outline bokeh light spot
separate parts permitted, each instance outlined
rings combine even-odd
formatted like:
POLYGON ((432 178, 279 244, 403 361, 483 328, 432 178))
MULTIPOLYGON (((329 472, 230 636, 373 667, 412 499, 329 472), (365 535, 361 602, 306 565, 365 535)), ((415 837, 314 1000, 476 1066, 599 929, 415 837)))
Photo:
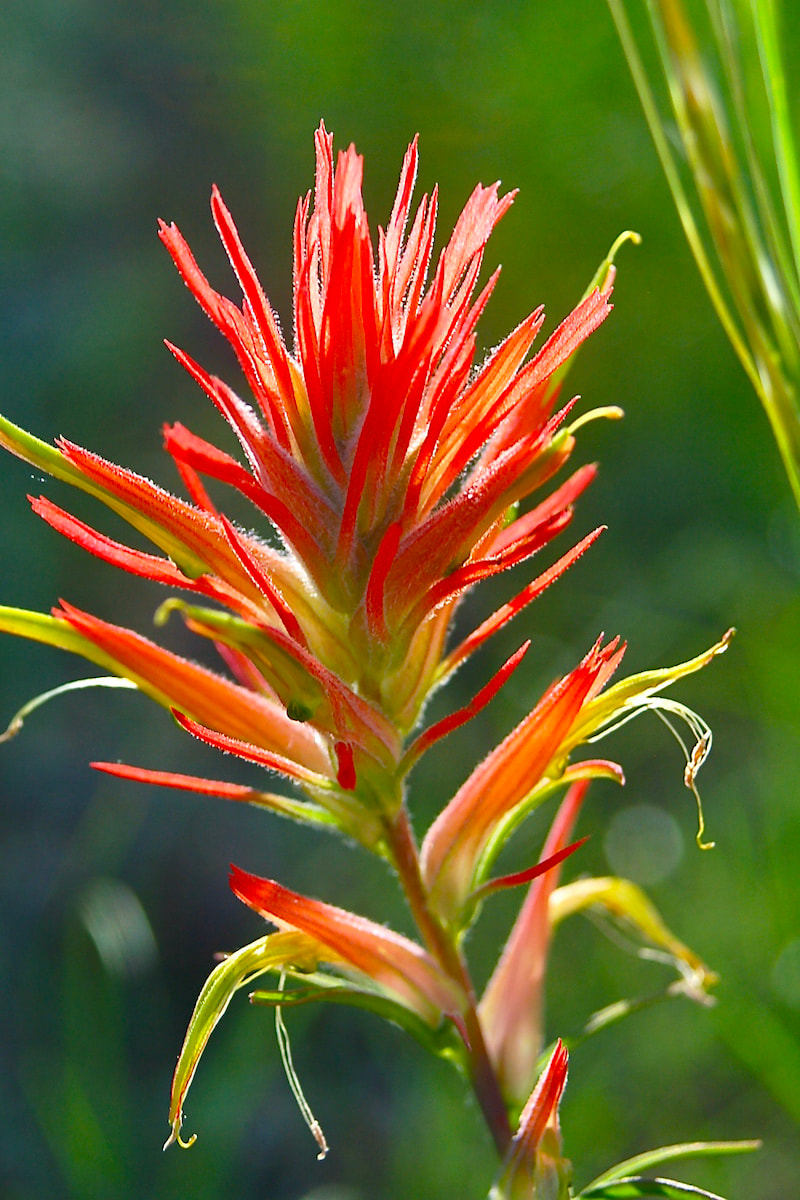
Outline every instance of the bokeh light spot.
POLYGON ((672 816, 660 808, 642 804, 623 809, 614 816, 605 835, 604 846, 606 857, 613 872, 641 884, 652 884, 665 878, 675 870, 683 856, 683 839, 679 826, 672 816))

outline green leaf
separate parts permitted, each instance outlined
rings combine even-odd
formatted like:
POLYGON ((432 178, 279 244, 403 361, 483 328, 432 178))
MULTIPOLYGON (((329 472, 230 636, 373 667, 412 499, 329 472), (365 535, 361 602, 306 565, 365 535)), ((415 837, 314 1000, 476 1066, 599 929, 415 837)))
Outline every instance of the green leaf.
MULTIPOLYGON (((580 1195, 587 1196, 596 1194, 597 1189, 623 1179, 628 1180, 633 1173, 649 1170, 666 1162, 681 1158, 695 1158, 746 1153, 759 1149, 762 1143, 758 1140, 720 1141, 678 1143, 661 1147, 648 1151, 623 1161, 594 1179, 580 1195)), ((676 1186, 684 1187, 689 1186, 681 1184, 676 1186)))
POLYGON ((175 1142, 187 1149, 194 1143, 195 1135, 185 1141, 180 1137, 183 1118, 182 1106, 198 1065, 212 1032, 224 1014, 235 992, 260 975, 270 971, 282 971, 290 966, 316 968, 319 945, 313 939, 298 931, 287 931, 267 935, 226 957, 211 973, 203 987, 196 1003, 179 1056, 172 1083, 169 1117, 171 1133, 163 1149, 175 1142))
POLYGON ((699 1197, 705 1200, 725 1200, 720 1195, 695 1186, 670 1180, 660 1179, 649 1180, 641 1178, 628 1178, 580 1193, 576 1200, 638 1200, 657 1200, 657 1198, 672 1198, 672 1200, 686 1200, 686 1197, 699 1197))

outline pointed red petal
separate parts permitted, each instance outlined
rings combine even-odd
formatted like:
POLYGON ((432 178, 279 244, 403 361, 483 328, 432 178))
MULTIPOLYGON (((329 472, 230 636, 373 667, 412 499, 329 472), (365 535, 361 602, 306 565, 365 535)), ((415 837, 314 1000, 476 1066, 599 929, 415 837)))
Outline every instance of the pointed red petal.
POLYGON ((243 248, 237 229, 216 185, 212 189, 211 205, 215 223, 228 256, 252 311, 285 405, 293 401, 293 389, 287 354, 273 311, 261 287, 253 267, 243 248))
POLYGON ((171 586, 185 588, 193 584, 170 560, 132 549, 101 534, 43 497, 36 498, 28 496, 32 509, 54 529, 97 557, 134 574, 171 586))
POLYGON ((232 865, 230 883, 235 896, 280 928, 292 928, 307 933, 333 952, 336 960, 350 965, 398 997, 411 1009, 432 1023, 436 1023, 443 1013, 454 1013, 460 1010, 461 998, 455 985, 448 979, 430 956, 419 945, 387 928, 348 911, 295 893, 274 881, 251 875, 232 865))
POLYGON ((307 649, 307 641, 299 622, 278 589, 250 552, 244 538, 236 530, 228 518, 221 514, 220 519, 231 546, 250 577, 267 599, 278 615, 287 633, 302 646, 307 649))
POLYGON ((193 720, 174 707, 172 713, 176 721, 187 731, 199 740, 225 752, 253 762, 315 788, 324 788, 330 786, 330 779, 306 768, 285 756, 265 749, 250 742, 228 736, 204 726, 193 720))
POLYGON ((235 783, 190 776, 178 773, 147 769, 120 763, 100 762, 91 762, 90 767, 106 774, 121 778, 156 786, 160 786, 189 791, 202 795, 217 797, 235 801, 257 802, 260 794, 256 789, 235 783))
POLYGON ((477 650, 519 612, 561 576, 588 548, 607 527, 601 526, 585 537, 548 569, 527 585, 510 601, 500 607, 460 643, 445 659, 442 668, 442 678, 446 677, 477 650))
POLYGON ((519 886, 531 882, 552 870, 577 850, 589 840, 589 834, 549 856, 540 860, 537 864, 526 869, 489 880, 473 891, 471 898, 475 899, 494 892, 519 886))
POLYGON ((530 645, 529 639, 509 658, 486 685, 478 691, 469 703, 426 729, 411 745, 406 752, 398 770, 399 775, 406 774, 425 752, 438 741, 476 716, 491 700, 510 677, 522 660, 530 645))
POLYGON ((532 1161, 547 1126, 556 1122, 558 1108, 567 1080, 568 1054, 563 1042, 559 1039, 548 1063, 539 1079, 520 1116, 518 1131, 512 1144, 512 1157, 532 1161))
POLYGON ((130 630, 109 624, 62 601, 60 611, 54 611, 112 659, 118 673, 128 677, 165 707, 178 707, 203 724, 269 751, 282 751, 315 774, 330 771, 329 760, 318 735, 310 728, 290 720, 281 706, 161 647, 130 630))

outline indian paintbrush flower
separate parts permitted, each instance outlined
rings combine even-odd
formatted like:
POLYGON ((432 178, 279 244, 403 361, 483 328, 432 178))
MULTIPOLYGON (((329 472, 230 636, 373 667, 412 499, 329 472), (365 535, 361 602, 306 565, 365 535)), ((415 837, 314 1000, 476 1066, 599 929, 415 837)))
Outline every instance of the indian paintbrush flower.
MULTIPOLYGON (((566 1075, 566 1051, 556 1050, 512 1140, 512 1123, 535 1079, 541 1044, 542 987, 557 866, 579 845, 566 843, 590 778, 623 779, 620 767, 603 759, 570 760, 577 748, 649 706, 664 686, 707 663, 727 640, 687 663, 608 686, 625 646, 602 638, 474 771, 433 822, 418 851, 406 803, 406 777, 424 752, 483 708, 520 664, 526 641, 465 706, 411 737, 431 693, 577 559, 601 532, 591 532, 453 646, 449 642, 455 608, 472 586, 532 557, 565 529, 596 468, 583 465, 533 505, 528 499, 568 463, 583 417, 567 423, 574 400, 556 408, 565 374, 578 347, 608 317, 614 276, 613 249, 578 306, 530 358, 545 313, 537 308, 476 368, 476 325, 497 281, 496 271, 477 292, 487 239, 514 199, 494 186, 475 188, 434 266, 435 191, 410 214, 418 145, 408 147, 389 223, 372 239, 361 195, 362 161, 352 146, 334 161, 332 139, 322 124, 316 134, 315 190, 299 202, 294 227, 294 343, 289 348, 218 189, 212 189, 211 213, 243 295, 239 305, 213 289, 175 224, 160 223, 160 236, 190 292, 231 345, 253 396, 248 403, 176 346, 169 348, 236 433, 242 462, 179 425, 164 426, 164 443, 189 496, 186 500, 63 439, 51 448, 0 417, 0 442, 24 460, 97 498, 152 544, 148 552, 114 540, 42 497, 31 499, 33 510, 55 529, 106 562, 190 595, 168 599, 155 616, 161 626, 173 612, 219 652, 217 673, 63 601, 51 616, 2 608, 0 628, 72 651, 141 688, 195 737, 290 780, 298 794, 122 764, 94 763, 108 774, 253 804, 346 834, 388 861, 397 873, 424 946, 368 920, 233 867, 233 892, 277 928, 216 966, 199 998, 173 1080, 170 1140, 180 1140, 183 1101, 208 1038, 235 991, 262 974, 280 974, 281 991, 256 994, 262 1003, 291 1003, 284 979, 305 999, 347 998, 396 1021, 469 1074, 495 1141, 515 1179, 542 1159, 566 1075), (493 890, 530 884, 529 896, 479 1006, 463 951, 463 936, 493 890), (499 879, 491 876, 499 850, 525 815, 569 786, 540 863, 499 879), (230 486, 254 505, 262 533, 243 532, 224 515, 218 485, 230 486)), ((657 942, 672 935, 641 917, 640 895, 615 890, 617 908, 657 942)), ((707 745, 693 759, 691 785, 707 745)))

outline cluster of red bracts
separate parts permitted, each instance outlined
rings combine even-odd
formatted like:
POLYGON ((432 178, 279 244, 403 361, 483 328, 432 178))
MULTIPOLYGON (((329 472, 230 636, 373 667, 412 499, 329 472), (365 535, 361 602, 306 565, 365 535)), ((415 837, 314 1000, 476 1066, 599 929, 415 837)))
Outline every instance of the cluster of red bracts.
MULTIPOLYGON (((614 268, 607 262, 597 285, 526 363, 545 316, 538 308, 475 370, 476 325, 498 278, 495 272, 475 298, 486 241, 514 197, 477 186, 432 269, 437 196, 424 197, 411 219, 417 142, 407 152, 390 221, 374 247, 361 197, 362 160, 351 146, 333 165, 332 138, 321 125, 316 135, 316 189, 298 205, 294 234, 294 347, 290 352, 219 192, 212 191, 212 216, 244 296, 240 307, 211 288, 176 226, 161 224, 160 235, 188 288, 233 348, 256 404, 248 404, 174 345, 169 348, 233 428, 246 466, 178 424, 164 429, 165 445, 190 496, 188 501, 65 440, 50 448, 0 417, 0 443, 39 468, 95 496, 155 547, 150 553, 113 541, 42 497, 31 503, 48 524, 100 558, 131 573, 192 594, 192 603, 171 598, 156 615, 160 624, 173 609, 218 651, 226 673, 215 673, 138 635, 62 603, 52 617, 2 609, 0 628, 67 648, 130 680, 163 706, 195 737, 293 780, 300 796, 106 762, 96 767, 123 777, 255 803, 312 823, 332 825, 394 862, 428 945, 424 948, 367 920, 234 869, 233 891, 281 930, 230 957, 204 989, 177 1068, 170 1119, 177 1137, 183 1099, 208 1036, 235 989, 259 973, 278 970, 314 977, 320 963, 390 1007, 397 1018, 432 1028, 449 1021, 472 1056, 481 1037, 507 1104, 518 1112, 533 1084, 541 1042, 541 978, 547 943, 548 900, 588 778, 621 778, 619 767, 599 760, 569 765, 570 752, 628 705, 708 660, 708 656, 600 695, 625 651, 617 641, 596 644, 470 776, 432 824, 418 853, 405 821, 404 779, 422 753, 486 705, 521 661, 526 642, 466 706, 409 740, 430 692, 578 558, 600 531, 585 537, 456 645, 446 645, 455 607, 469 587, 533 556, 564 529, 595 468, 581 467, 534 507, 517 508, 564 466, 575 444, 564 409, 553 413, 564 371, 581 342, 607 317, 614 268), (478 1012, 467 980, 454 971, 460 937, 492 888, 531 882, 531 891, 478 1012), (489 879, 496 853, 525 812, 572 783, 540 864, 503 880, 489 879), (235 528, 214 498, 221 483, 243 494, 265 520, 263 537, 235 528)), ((559 1049, 553 1059, 518 1146, 539 1143, 563 1089, 567 1056, 559 1049)))
MULTIPOLYGON (((407 234, 417 157, 416 142, 408 149, 389 226, 379 237, 377 263, 361 198, 362 161, 351 146, 333 169, 332 138, 321 128, 316 135, 317 173, 313 210, 308 196, 299 204, 295 232, 295 355, 290 354, 228 212, 215 188, 212 198, 213 217, 245 297, 240 308, 210 287, 175 225, 161 225, 161 236, 189 288, 234 349, 258 405, 255 410, 175 347, 171 348, 235 430, 248 468, 179 425, 165 428, 165 443, 191 496, 191 504, 67 441, 58 442, 65 475, 122 515, 168 557, 121 545, 42 498, 31 500, 39 515, 87 550, 124 569, 209 600, 229 611, 175 604, 194 631, 214 641, 237 683, 212 675, 131 634, 64 607, 56 613, 96 649, 188 717, 193 733, 250 757, 309 781, 309 771, 347 791, 397 765, 403 737, 413 726, 431 689, 583 552, 596 530, 447 655, 444 644, 454 606, 467 588, 533 555, 564 528, 595 469, 584 466, 534 509, 509 519, 512 509, 563 465, 575 443, 560 413, 553 417, 554 377, 607 312, 612 270, 526 365, 522 364, 544 320, 541 309, 525 320, 474 373, 475 326, 497 276, 472 300, 486 241, 513 198, 493 188, 476 187, 427 286, 437 199, 424 197, 407 234), (237 488, 264 514, 283 540, 280 550, 234 527, 212 500, 200 476, 237 488)), ((9 449, 26 451, 6 436, 9 449)))

